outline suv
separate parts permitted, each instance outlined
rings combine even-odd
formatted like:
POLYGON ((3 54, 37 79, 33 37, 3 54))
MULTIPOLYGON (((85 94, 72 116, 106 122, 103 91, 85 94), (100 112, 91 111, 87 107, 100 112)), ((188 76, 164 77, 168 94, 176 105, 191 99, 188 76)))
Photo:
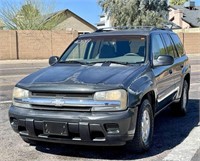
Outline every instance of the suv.
POLYGON ((117 146, 127 144, 127 147, 137 152, 143 152, 149 149, 152 143, 152 139, 154 127, 154 117, 162 110, 173 103, 172 108, 177 113, 183 115, 187 112, 188 93, 190 85, 190 72, 191 68, 179 37, 172 30, 152 27, 139 28, 122 30, 118 29, 104 30, 97 30, 96 32, 79 36, 64 52, 60 58, 55 56, 51 57, 49 61, 50 66, 34 73, 21 80, 15 87, 13 93, 13 103, 9 110, 10 123, 12 127, 22 138, 26 142, 31 143, 39 141, 46 142, 86 145, 117 146))

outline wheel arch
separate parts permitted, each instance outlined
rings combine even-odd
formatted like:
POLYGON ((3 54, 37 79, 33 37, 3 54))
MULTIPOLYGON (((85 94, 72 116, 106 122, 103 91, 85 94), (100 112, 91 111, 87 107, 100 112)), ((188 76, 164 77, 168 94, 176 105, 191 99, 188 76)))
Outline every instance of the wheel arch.
POLYGON ((184 78, 184 80, 186 80, 188 84, 188 85, 190 89, 190 73, 187 73, 184 78))
POLYGON ((153 114, 155 114, 156 108, 156 100, 155 93, 152 89, 151 91, 149 91, 143 95, 141 103, 144 99, 148 99, 150 102, 152 106, 153 114))

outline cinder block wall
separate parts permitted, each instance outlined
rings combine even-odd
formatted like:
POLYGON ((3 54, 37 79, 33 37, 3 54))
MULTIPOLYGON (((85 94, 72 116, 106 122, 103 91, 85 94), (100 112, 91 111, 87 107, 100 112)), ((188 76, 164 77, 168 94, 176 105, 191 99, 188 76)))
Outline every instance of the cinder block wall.
POLYGON ((78 36, 78 32, 76 31, 29 31, 31 30, 24 31, 26 30, 20 31, 2 31, 1 29, 0 34, 0 60, 21 59, 48 59, 49 57, 53 55, 60 56, 70 43, 78 36))
POLYGON ((0 60, 11 59, 17 59, 17 55, 16 40, 16 31, 8 31, 0 30, 0 60))
MULTIPOLYGON (((53 55, 57 56, 60 56, 70 43, 78 36, 78 32, 76 31, 8 31, 0 30, 0 60, 23 59, 47 59, 51 56, 53 55)), ((200 54, 200 31, 196 32, 178 32, 178 34, 180 38, 184 45, 185 51, 186 49, 187 54, 200 54)))
POLYGON ((19 59, 44 59, 49 57, 52 55, 52 51, 51 47, 52 47, 51 35, 51 31, 18 31, 18 43, 19 59))
POLYGON ((183 44, 187 54, 200 54, 200 27, 199 29, 194 28, 194 29, 181 30, 177 32, 178 31, 176 31, 181 40, 183 44))
POLYGON ((184 37, 183 41, 184 47, 186 51, 187 54, 200 54, 200 33, 184 33, 184 35, 183 33, 184 37))
POLYGON ((74 39, 78 37, 78 32, 76 31, 71 31, 73 32, 67 31, 69 32, 65 31, 53 31, 51 37, 52 35, 52 55, 57 56, 61 56, 61 55, 66 48, 67 48, 74 39))

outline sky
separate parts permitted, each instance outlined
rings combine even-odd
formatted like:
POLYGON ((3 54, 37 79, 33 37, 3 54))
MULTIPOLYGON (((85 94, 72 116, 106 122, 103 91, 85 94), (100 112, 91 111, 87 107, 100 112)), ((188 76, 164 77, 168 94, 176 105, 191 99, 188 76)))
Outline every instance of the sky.
MULTIPOLYGON (((97 4, 98 0, 56 0, 56 10, 66 9, 70 9, 70 10, 84 19, 94 25, 99 22, 100 19, 99 16, 100 15, 102 14, 102 10, 100 6, 97 4)), ((196 4, 196 5, 200 6, 200 0, 195 0, 196 4)))
MULTIPOLYGON (((100 15, 102 14, 102 10, 100 6, 98 4, 98 0, 53 0, 55 8, 56 11, 65 9, 69 9, 70 10, 90 23, 94 25, 99 22, 100 19, 99 16, 100 15)), ((9 0, 10 2, 18 4, 24 0, 9 0)), ((197 6, 200 6, 200 0, 195 0, 197 6)), ((0 7, 2 7, 2 2, 6 0, 0 0, 0 7)), ((45 1, 45 0, 37 0, 40 1, 45 1)), ((50 1, 46 0, 48 3, 50 1)))
POLYGON ((102 10, 99 5, 98 6, 97 0, 56 0, 56 10, 68 9, 70 10, 87 21, 94 25, 99 22, 100 18, 99 17, 100 14, 101 16, 102 10))

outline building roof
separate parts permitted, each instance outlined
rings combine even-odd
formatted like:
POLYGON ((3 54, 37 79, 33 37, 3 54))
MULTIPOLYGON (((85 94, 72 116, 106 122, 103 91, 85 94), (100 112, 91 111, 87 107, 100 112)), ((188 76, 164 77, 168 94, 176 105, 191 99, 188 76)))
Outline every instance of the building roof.
POLYGON ((183 16, 182 20, 189 24, 193 27, 200 27, 200 22, 198 22, 198 18, 200 17, 200 6, 196 6, 192 9, 191 10, 188 8, 186 8, 182 5, 177 5, 173 6, 169 6, 176 10, 179 9, 183 11, 183 16))
POLYGON ((95 26, 90 23, 79 16, 73 12, 68 9, 64 9, 66 10, 57 11, 59 12, 52 13, 48 15, 46 15, 45 14, 44 19, 47 21, 52 18, 52 17, 57 16, 64 13, 69 13, 75 17, 79 20, 86 24, 88 26, 95 30, 97 29, 95 26))

